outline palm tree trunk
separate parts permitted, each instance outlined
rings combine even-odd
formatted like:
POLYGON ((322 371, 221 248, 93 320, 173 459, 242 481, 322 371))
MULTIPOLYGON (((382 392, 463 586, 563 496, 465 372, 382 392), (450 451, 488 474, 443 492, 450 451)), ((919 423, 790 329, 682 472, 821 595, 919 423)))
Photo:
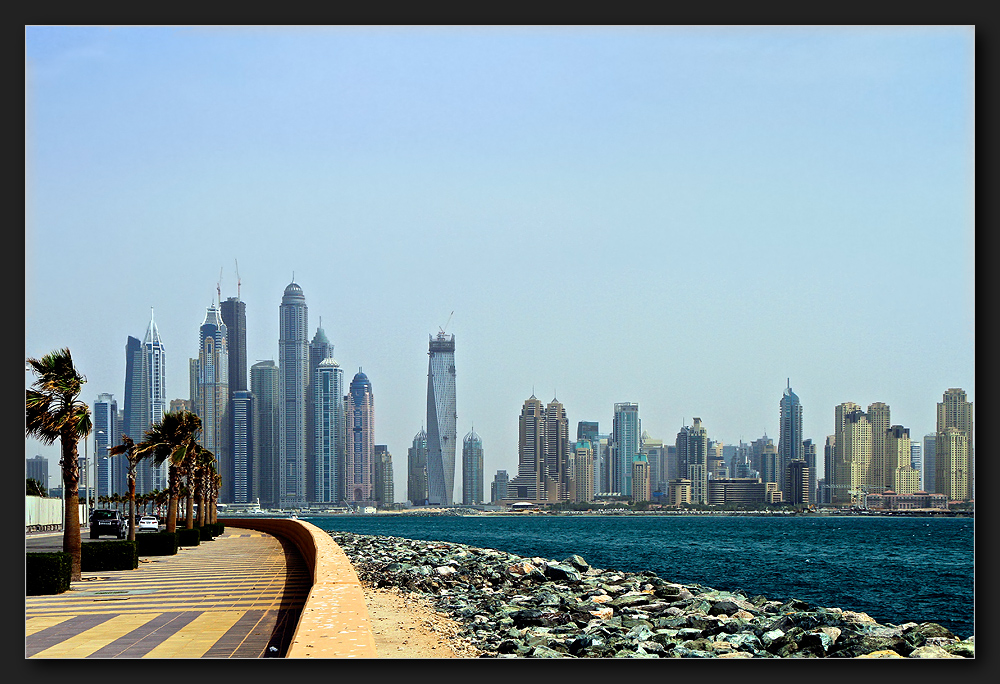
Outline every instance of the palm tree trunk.
POLYGON ((128 536, 129 541, 135 541, 135 481, 134 477, 129 477, 129 538, 128 536))
POLYGON ((81 523, 79 513, 79 467, 76 443, 76 436, 71 428, 64 430, 61 438, 63 483, 65 494, 65 502, 63 540, 63 551, 70 554, 71 560, 71 581, 81 581, 81 523))
POLYGON ((193 529, 194 525, 194 516, 193 512, 194 508, 194 498, 190 479, 191 481, 190 470, 187 479, 186 516, 185 525, 187 529, 193 529))
POLYGON ((166 531, 171 532, 176 532, 178 495, 179 484, 175 466, 169 465, 169 495, 166 520, 166 531))

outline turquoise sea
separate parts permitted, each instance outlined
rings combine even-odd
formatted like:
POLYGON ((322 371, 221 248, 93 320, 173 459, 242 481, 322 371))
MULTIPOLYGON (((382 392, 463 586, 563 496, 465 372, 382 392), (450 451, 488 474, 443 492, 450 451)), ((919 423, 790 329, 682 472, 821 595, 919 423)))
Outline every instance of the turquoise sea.
POLYGON ((974 634, 975 571, 973 518, 760 516, 490 515, 472 516, 362 515, 302 518, 326 530, 461 543, 477 547, 495 548, 523 556, 560 560, 577 553, 595 567, 631 571, 652 571, 666 580, 781 599, 796 598, 818 606, 865 612, 881 623, 938 622, 963 639, 974 634))

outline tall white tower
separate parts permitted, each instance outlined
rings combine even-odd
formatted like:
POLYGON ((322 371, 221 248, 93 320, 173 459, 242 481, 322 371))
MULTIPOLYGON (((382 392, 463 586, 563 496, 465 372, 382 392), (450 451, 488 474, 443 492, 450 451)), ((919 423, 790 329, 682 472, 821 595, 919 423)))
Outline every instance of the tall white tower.
POLYGON ((429 363, 427 391, 428 489, 428 504, 433 505, 450 506, 453 502, 453 497, 457 431, 455 349, 455 335, 446 335, 443 330, 429 340, 429 363))

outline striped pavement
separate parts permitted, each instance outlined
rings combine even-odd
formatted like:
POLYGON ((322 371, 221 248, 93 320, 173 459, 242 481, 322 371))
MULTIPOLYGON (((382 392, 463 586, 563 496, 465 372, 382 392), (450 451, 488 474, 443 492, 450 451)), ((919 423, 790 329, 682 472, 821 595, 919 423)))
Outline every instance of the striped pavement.
POLYGON ((307 566, 295 546, 271 535, 247 529, 227 528, 222 535, 194 547, 182 547, 175 556, 142 556, 137 570, 88 572, 63 595, 29 596, 25 599, 25 658, 246 658, 285 657, 311 585, 307 566))

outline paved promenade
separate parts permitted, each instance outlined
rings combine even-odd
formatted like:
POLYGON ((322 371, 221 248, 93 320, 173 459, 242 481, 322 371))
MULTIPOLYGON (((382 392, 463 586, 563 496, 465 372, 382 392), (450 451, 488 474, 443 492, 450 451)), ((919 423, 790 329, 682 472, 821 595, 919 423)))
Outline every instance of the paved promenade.
POLYGON ((253 658, 285 657, 312 582, 306 562, 294 544, 255 530, 227 527, 223 535, 194 547, 182 547, 176 556, 142 556, 137 570, 88 572, 64 594, 25 597, 25 658, 253 658))

